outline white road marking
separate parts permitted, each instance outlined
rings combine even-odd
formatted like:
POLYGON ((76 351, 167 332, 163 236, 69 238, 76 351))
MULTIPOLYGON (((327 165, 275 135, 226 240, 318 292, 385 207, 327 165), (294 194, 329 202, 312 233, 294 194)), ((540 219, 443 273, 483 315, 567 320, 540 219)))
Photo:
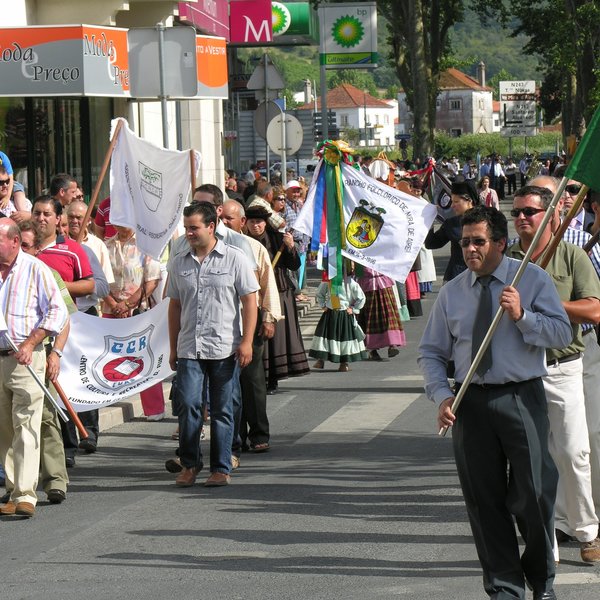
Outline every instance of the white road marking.
POLYGON ((573 585, 595 583, 600 583, 600 573, 594 572, 561 573, 557 572, 555 579, 555 585, 573 585))
POLYGON ((389 382, 400 381, 423 382, 424 378, 419 375, 395 375, 386 377, 381 381, 389 382))
POLYGON ((294 443, 299 444, 331 443, 331 434, 335 434, 335 440, 339 443, 353 442, 366 443, 373 439, 407 408, 411 403, 420 398, 420 394, 367 393, 358 395, 311 431, 294 443))

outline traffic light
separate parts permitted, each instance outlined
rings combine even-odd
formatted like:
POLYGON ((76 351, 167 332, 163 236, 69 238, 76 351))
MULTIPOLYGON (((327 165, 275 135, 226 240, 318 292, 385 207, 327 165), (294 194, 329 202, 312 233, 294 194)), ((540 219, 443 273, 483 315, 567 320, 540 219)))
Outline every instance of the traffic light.
MULTIPOLYGON (((328 127, 328 139, 339 139, 340 132, 336 120, 336 113, 332 111, 328 111, 328 117, 327 121, 328 127)), ((323 129, 322 116, 321 112, 313 112, 313 131, 314 141, 319 141, 323 139, 323 129)))
POLYGON ((319 141, 323 139, 323 133, 321 113, 319 112, 313 112, 313 135, 314 141, 319 141))

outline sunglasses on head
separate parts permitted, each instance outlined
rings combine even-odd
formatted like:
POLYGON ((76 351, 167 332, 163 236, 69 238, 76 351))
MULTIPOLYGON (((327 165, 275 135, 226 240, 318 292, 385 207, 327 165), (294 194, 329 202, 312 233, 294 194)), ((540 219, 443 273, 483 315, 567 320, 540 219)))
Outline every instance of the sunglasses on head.
POLYGON ((580 191, 582 187, 581 185, 574 184, 570 184, 565 187, 565 191, 571 195, 577 195, 580 191))
POLYGON ((459 245, 463 248, 468 248, 471 244, 477 247, 481 247, 487 244, 488 240, 484 238, 471 238, 468 237, 459 239, 459 245))
POLYGON ((530 217, 535 215, 541 212, 545 212, 545 209, 541 208, 527 207, 522 208, 515 208, 510 211, 511 217, 519 217, 521 213, 526 217, 530 217))

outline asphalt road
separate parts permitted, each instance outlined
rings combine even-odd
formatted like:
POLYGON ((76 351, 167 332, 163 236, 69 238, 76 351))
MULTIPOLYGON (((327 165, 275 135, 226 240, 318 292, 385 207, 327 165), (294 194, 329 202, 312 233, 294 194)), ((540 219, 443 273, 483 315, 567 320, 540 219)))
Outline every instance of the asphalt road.
MULTIPOLYGON (((161 598, 233 600, 367 599, 484 599, 480 572, 455 471, 450 438, 437 437, 433 406, 422 396, 422 378, 416 364, 416 346, 425 322, 425 316, 405 324, 409 343, 395 359, 354 364, 350 373, 338 373, 332 365, 304 377, 281 382, 281 392, 268 399, 273 448, 267 454, 244 454, 229 488, 175 488, 174 477, 162 467, 176 445, 169 437, 177 424, 173 418, 154 424, 138 419, 113 428, 101 436, 98 454, 78 456, 66 502, 54 507, 41 500, 34 519, 1 518, 0 586, 2 597, 14 599, 148 599, 161 598)), ((555 589, 560 599, 597 600, 600 596, 600 567, 583 565, 576 545, 563 546, 555 589)), ((314 309, 303 320, 303 328, 311 333, 319 314, 314 309)), ((423 302, 427 311, 435 298, 434 292, 423 302)))

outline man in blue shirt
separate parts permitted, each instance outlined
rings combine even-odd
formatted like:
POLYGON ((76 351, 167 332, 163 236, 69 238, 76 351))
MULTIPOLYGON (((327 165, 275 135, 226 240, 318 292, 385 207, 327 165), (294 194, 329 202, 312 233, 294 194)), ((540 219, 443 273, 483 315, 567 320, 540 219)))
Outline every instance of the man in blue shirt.
POLYGON ((184 225, 189 246, 188 251, 174 258, 169 272, 168 295, 170 299, 169 309, 170 361, 171 368, 177 371, 177 394, 179 425, 179 455, 183 469, 176 479, 176 484, 181 487, 192 486, 203 465, 199 445, 202 422, 201 395, 205 380, 208 380, 211 426, 210 476, 205 482, 205 486, 220 486, 229 484, 232 464, 231 453, 234 430, 233 386, 239 371, 250 363, 252 356, 252 344, 257 318, 257 303, 256 292, 259 288, 252 266, 240 250, 226 244, 215 236, 217 212, 213 204, 204 201, 194 203, 184 209, 184 225))
POLYGON ((546 374, 545 347, 562 348, 570 342, 572 333, 569 321, 550 277, 538 267, 530 264, 526 267, 518 290, 510 286, 520 262, 504 256, 508 233, 506 218, 494 208, 477 206, 464 214, 461 244, 467 269, 443 287, 433 308, 419 347, 419 365, 424 373, 426 394, 438 405, 438 426, 453 427, 453 447, 459 477, 484 577, 484 589, 493 599, 525 598, 525 578, 534 589, 534 600, 551 600, 556 598, 552 588, 555 574, 553 512, 557 482, 557 470, 548 453, 548 419, 542 376, 546 374), (464 380, 478 346, 474 347, 478 307, 485 286, 489 286, 492 315, 501 307, 506 311, 490 344, 491 355, 486 368, 479 370, 465 394, 458 415, 451 411, 454 395, 446 376, 446 364, 454 358, 457 387, 464 380), (513 515, 526 545, 524 553, 520 556, 513 515))

